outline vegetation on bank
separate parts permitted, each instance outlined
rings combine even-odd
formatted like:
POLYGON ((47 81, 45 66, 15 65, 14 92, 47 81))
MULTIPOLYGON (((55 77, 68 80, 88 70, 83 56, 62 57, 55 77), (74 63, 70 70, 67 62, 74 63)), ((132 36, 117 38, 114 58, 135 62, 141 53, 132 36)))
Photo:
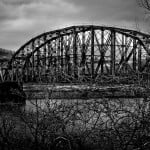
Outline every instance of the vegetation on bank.
POLYGON ((13 51, 4 49, 2 48, 0 48, 0 57, 1 55, 0 59, 0 63, 5 62, 7 62, 9 59, 10 61, 10 59, 14 53, 13 51))
POLYGON ((0 149, 3 150, 39 150, 43 149, 48 150, 62 150, 60 149, 69 150, 95 150, 99 149, 104 150, 145 150, 150 148, 150 108, 150 102, 144 99, 108 99, 104 98, 99 100, 94 99, 92 100, 67 100, 52 100, 50 99, 45 102, 45 107, 40 107, 37 100, 34 104, 36 109, 28 111, 19 108, 15 108, 10 112, 4 110, 0 112, 0 149))

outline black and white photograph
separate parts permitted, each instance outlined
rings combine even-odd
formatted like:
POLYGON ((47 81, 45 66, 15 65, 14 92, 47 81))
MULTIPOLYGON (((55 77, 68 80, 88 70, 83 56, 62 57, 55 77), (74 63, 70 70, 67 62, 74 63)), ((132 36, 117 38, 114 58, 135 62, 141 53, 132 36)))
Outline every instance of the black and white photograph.
POLYGON ((150 150, 150 0, 0 0, 0 150, 150 150))

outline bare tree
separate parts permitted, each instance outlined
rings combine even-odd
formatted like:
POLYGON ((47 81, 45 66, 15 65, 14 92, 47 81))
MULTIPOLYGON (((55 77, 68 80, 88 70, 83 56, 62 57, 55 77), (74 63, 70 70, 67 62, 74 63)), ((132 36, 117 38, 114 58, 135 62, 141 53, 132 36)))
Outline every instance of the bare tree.
POLYGON ((144 8, 148 11, 150 11, 150 0, 137 0, 137 1, 139 5, 139 6, 144 8))

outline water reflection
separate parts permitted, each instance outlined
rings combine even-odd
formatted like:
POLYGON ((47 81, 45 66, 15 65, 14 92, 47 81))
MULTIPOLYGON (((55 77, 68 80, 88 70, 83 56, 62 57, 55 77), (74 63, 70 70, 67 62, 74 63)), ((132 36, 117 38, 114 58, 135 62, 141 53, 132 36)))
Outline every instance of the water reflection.
POLYGON ((40 100, 31 99, 26 100, 25 103, 18 104, 10 103, 0 104, 0 111, 10 111, 14 109, 17 109, 23 111, 27 111, 27 112, 31 111, 35 112, 37 109, 37 108, 42 110, 46 110, 46 109, 59 107, 61 104, 61 108, 64 104, 64 106, 74 105, 79 107, 80 105, 84 106, 85 105, 91 105, 95 103, 97 103, 99 105, 103 104, 106 100, 108 102, 109 100, 109 103, 112 107, 113 109, 113 105, 118 103, 121 107, 126 106, 124 107, 129 107, 131 109, 137 105, 137 103, 142 103, 144 99, 142 98, 134 98, 130 99, 120 98, 121 99, 117 98, 119 99, 90 99, 86 100, 80 99, 38 99, 40 100))
POLYGON ((100 105, 105 103, 105 101, 111 105, 113 109, 113 105, 117 105, 121 107, 129 107, 131 109, 135 107, 136 107, 137 103, 140 104, 140 103, 142 104, 144 100, 144 98, 121 98, 113 99, 103 98, 105 99, 100 98, 98 99, 67 99, 47 99, 49 100, 44 99, 36 100, 34 99, 30 100, 26 100, 26 105, 24 107, 25 110, 28 111, 36 111, 36 107, 46 110, 48 108, 52 108, 57 107, 61 105, 66 105, 64 106, 69 105, 67 106, 72 105, 77 106, 84 105, 91 105, 95 103, 97 103, 97 105, 100 105))
MULTIPOLYGON (((66 104, 65 105, 73 102, 73 103, 77 100, 73 100, 59 99, 40 99, 38 100, 32 99, 30 100, 26 100, 26 105, 24 107, 25 110, 28 111, 36 111, 37 107, 43 110, 45 110, 49 108, 53 108, 58 106, 62 104, 66 104)), ((79 98, 78 101, 80 101, 79 98)))

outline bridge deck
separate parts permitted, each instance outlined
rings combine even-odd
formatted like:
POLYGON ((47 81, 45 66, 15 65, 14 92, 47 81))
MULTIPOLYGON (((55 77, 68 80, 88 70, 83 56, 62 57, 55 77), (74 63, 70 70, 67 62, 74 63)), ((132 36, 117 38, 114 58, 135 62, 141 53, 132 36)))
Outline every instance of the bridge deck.
POLYGON ((135 85, 122 85, 106 86, 88 85, 63 85, 57 84, 53 85, 43 84, 24 84, 23 87, 28 99, 46 99, 50 98, 57 99, 82 99, 101 98, 144 98, 142 97, 147 98, 150 96, 150 89, 135 85))

